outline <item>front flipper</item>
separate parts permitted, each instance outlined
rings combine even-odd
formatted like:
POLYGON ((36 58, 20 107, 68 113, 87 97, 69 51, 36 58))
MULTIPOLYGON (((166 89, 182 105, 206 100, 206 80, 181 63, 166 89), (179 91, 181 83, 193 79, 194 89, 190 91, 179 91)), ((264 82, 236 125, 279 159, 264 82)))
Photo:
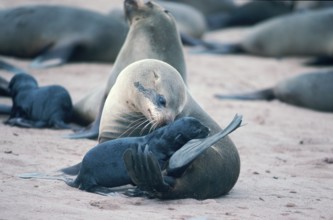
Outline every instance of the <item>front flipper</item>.
POLYGON ((63 64, 68 62, 73 54, 75 50, 79 45, 79 41, 76 39, 71 39, 73 40, 61 41, 57 42, 53 45, 46 49, 44 52, 34 59, 31 65, 34 68, 45 68, 62 65, 63 64))
POLYGON ((148 195, 154 197, 153 195, 159 192, 166 192, 171 190, 171 186, 167 183, 164 180, 161 169, 157 160, 154 156, 153 153, 148 150, 148 144, 143 149, 139 146, 137 150, 130 149, 125 152, 123 157, 128 174, 134 184, 141 190, 148 192, 148 195))
POLYGON ((47 123, 43 121, 33 121, 18 117, 16 118, 10 118, 4 123, 12 126, 16 126, 26 128, 43 128, 47 126, 47 123))
POLYGON ((203 139, 195 139, 190 141, 172 155, 169 161, 167 171, 168 175, 173 175, 180 172, 197 157, 205 150, 235 130, 241 125, 242 119, 242 115, 236 115, 232 121, 224 130, 217 133, 213 135, 203 139))
POLYGON ((24 179, 43 179, 54 180, 58 180, 66 182, 74 181, 72 179, 68 178, 63 175, 56 174, 52 175, 40 173, 22 173, 24 174, 19 174, 18 177, 24 179))
POLYGON ((73 134, 71 134, 64 136, 64 138, 73 139, 84 139, 82 138, 91 139, 97 139, 99 134, 100 117, 98 116, 96 120, 91 124, 87 127, 80 130, 73 134))

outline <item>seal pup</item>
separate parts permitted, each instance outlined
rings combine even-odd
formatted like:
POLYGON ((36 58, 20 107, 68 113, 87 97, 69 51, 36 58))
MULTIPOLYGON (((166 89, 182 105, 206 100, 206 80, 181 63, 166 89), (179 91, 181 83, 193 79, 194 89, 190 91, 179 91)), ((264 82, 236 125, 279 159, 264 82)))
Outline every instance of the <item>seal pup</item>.
POLYGON ((96 106, 96 100, 90 98, 93 96, 98 97, 102 97, 99 106, 98 114, 95 115, 95 119, 87 129, 68 136, 68 138, 97 138, 98 134, 99 126, 104 103, 120 72, 128 65, 136 61, 148 58, 161 60, 173 66, 181 75, 186 83, 186 69, 182 45, 180 39, 174 19, 170 13, 158 5, 149 1, 145 3, 141 0, 124 0, 125 15, 130 24, 130 28, 124 44, 119 53, 112 69, 109 75, 106 85, 95 90, 91 93, 84 97, 79 101, 79 105, 74 104, 74 112, 79 112, 84 121, 91 112, 95 112, 96 106), (85 105, 87 108, 80 108, 85 105), (85 102, 89 104, 84 105, 85 102))
MULTIPOLYGON (((220 196, 224 193, 223 188, 216 184, 218 182, 211 182, 209 178, 219 178, 209 175, 210 170, 217 168, 211 164, 207 164, 205 160, 198 160, 193 162, 201 153, 236 129, 241 125, 242 120, 241 116, 236 115, 234 119, 224 130, 204 139, 196 139, 189 142, 173 154, 168 162, 166 169, 160 166, 157 159, 147 146, 143 150, 142 148, 132 149, 127 149, 124 155, 124 160, 128 174, 137 187, 134 191, 127 192, 127 195, 133 196, 146 195, 151 198, 170 199, 192 198, 199 199, 206 199, 220 196), (203 169, 205 173, 201 172, 203 169), (215 188, 213 191, 211 188, 215 188)), ((218 161, 223 158, 222 157, 213 157, 209 159, 218 161)), ((223 154, 222 150, 217 152, 223 154)))
POLYGON ((227 45, 217 45, 206 50, 209 52, 223 54, 234 53, 245 53, 262 56, 276 57, 295 56, 327 56, 332 57, 333 45, 333 25, 332 21, 333 13, 333 9, 318 10, 308 11, 302 13, 296 13, 277 17, 261 23, 250 29, 250 33, 239 43, 227 45), (289 35, 286 33, 293 33, 289 35))
POLYGON ((71 127, 65 123, 70 121, 72 114, 72 104, 70 96, 67 90, 60 86, 56 85, 39 87, 37 81, 30 75, 23 73, 15 75, 9 82, 9 89, 13 104, 9 118, 5 123, 14 126, 26 127, 41 128, 50 127, 58 129, 66 129, 71 127))
POLYGON ((127 173, 123 159, 124 152, 129 149, 148 148, 154 155, 157 160, 160 167, 164 167, 171 155, 189 141, 193 139, 205 138, 209 133, 209 129, 200 123, 197 119, 190 117, 183 117, 170 124, 160 128, 145 136, 137 137, 127 137, 109 141, 99 144, 88 151, 83 158, 82 162, 74 166, 62 169, 65 174, 77 175, 74 181, 64 177, 50 176, 42 174, 29 173, 20 175, 23 178, 31 178, 54 179, 63 180, 70 186, 86 191, 101 194, 106 194, 113 191, 107 188, 133 184, 127 173), (79 168, 76 172, 72 170, 79 168))
POLYGON ((294 105, 311 109, 320 111, 333 112, 333 71, 329 71, 327 72, 319 72, 303 74, 290 78, 284 80, 280 82, 272 88, 265 89, 249 93, 242 94, 224 95, 216 95, 217 98, 222 99, 256 100, 270 100, 277 99, 283 102, 294 105))
MULTIPOLYGON (((170 65, 162 61, 153 59, 145 59, 131 64, 124 69, 119 75, 115 84, 112 88, 105 103, 101 119, 99 137, 99 141, 103 142, 125 136, 127 137, 132 136, 144 135, 155 129, 182 117, 194 117, 211 130, 210 135, 214 135, 222 130, 218 124, 204 111, 192 97, 188 91, 186 86, 178 71, 170 65), (128 116, 139 114, 138 120, 129 120, 128 116)), ((212 145, 198 156, 191 164, 196 167, 205 163, 209 169, 209 179, 212 185, 220 187, 214 187, 202 197, 214 197, 222 195, 230 191, 235 184, 238 178, 240 170, 240 159, 236 148, 232 141, 226 137, 212 145)), ((202 179, 206 179, 207 170, 198 168, 193 174, 198 176, 202 179)), ((181 182, 187 178, 185 174, 178 180, 181 182)), ((193 186, 193 189, 198 188, 193 186)))
POLYGON ((0 24, 1 28, 0 37, 0 54, 25 58, 34 58, 32 66, 38 68, 42 68, 60 65, 69 61, 85 61, 114 62, 127 34, 127 28, 119 21, 93 11, 73 7, 42 5, 36 5, 34 6, 23 6, 5 9, 0 9, 0 24))

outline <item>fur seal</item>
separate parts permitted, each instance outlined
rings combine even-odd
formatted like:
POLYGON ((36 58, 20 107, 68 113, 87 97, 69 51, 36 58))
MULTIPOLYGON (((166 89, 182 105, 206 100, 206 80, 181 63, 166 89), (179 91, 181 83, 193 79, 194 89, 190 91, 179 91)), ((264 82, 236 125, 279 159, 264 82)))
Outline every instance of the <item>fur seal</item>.
POLYGON ((154 155, 158 161, 160 167, 164 167, 171 155, 190 140, 200 138, 205 138, 209 133, 209 129, 200 123, 197 119, 190 117, 184 117, 175 121, 175 122, 160 128, 145 136, 137 137, 130 137, 120 138, 99 144, 87 152, 80 164, 71 167, 62 169, 63 173, 74 175, 79 174, 74 181, 66 181, 68 185, 90 192, 105 193, 109 191, 104 187, 117 187, 133 183, 127 173, 123 159, 124 152, 129 149, 139 149, 147 147, 154 155), (72 170, 76 170, 79 166, 79 172, 72 170))
POLYGON ((189 5, 195 8, 201 12, 202 12, 204 16, 215 14, 215 13, 226 12, 236 7, 236 6, 233 1, 234 0, 164 0, 167 1, 181 3, 189 5))
POLYGON ((251 1, 232 9, 228 12, 219 13, 206 17, 207 25, 210 30, 214 30, 222 28, 226 28, 238 26, 250 26, 271 18, 289 13, 291 13, 293 9, 293 3, 274 1, 251 1))
POLYGON ((267 89, 256 91, 251 93, 230 95, 216 95, 217 98, 222 99, 229 99, 252 100, 270 100, 277 99, 283 102, 298 106, 320 111, 333 112, 333 74, 332 70, 327 72, 311 73, 305 74, 301 74, 295 77, 289 78, 282 81, 273 87, 267 89))
POLYGON ((119 21, 93 11, 78 8, 59 6, 35 5, 37 6, 23 6, 0 10, 0 25, 2 28, 0 35, 0 54, 25 58, 35 58, 32 64, 33 67, 40 68, 48 67, 62 64, 68 61, 87 61, 114 62, 127 34, 127 28, 119 21))
POLYGON ((241 43, 216 46, 208 49, 209 52, 225 54, 232 53, 247 53, 262 56, 278 57, 291 56, 327 56, 332 58, 333 44, 333 25, 332 21, 333 13, 333 9, 325 9, 321 10, 308 11, 301 13, 292 13, 294 14, 280 16, 258 24, 251 28, 250 32, 241 43), (285 33, 293 33, 289 35, 285 33))
POLYGON ((161 60, 173 66, 181 75, 184 81, 186 82, 186 69, 183 50, 176 24, 172 16, 164 9, 158 5, 150 1, 146 3, 139 0, 125 0, 124 5, 126 17, 131 25, 127 36, 122 48, 118 55, 108 79, 106 85, 95 90, 79 101, 79 105, 74 105, 74 112, 79 112, 84 121, 89 117, 88 114, 95 111, 96 107, 96 100, 90 98, 93 96, 101 98, 100 107, 93 123, 86 130, 67 136, 70 138, 97 138, 100 121, 104 103, 119 74, 125 67, 134 62, 139 60, 148 58, 161 60), (82 109, 83 104, 86 108, 82 109), (85 105, 82 103, 88 103, 85 105))
MULTIPOLYGON (((103 142, 125 136, 127 137, 131 136, 144 135, 164 124, 169 123, 177 119, 188 116, 197 118, 203 124, 211 130, 211 136, 223 130, 219 126, 197 103, 190 94, 178 71, 170 65, 160 60, 146 59, 131 64, 124 69, 119 75, 115 84, 112 88, 105 103, 101 120, 100 129, 99 141, 103 142), (130 115, 137 115, 137 120, 129 119, 130 115)), ((227 136, 207 149, 191 163, 191 171, 187 169, 187 173, 177 179, 177 182, 181 184, 188 174, 188 177, 195 176, 206 177, 199 181, 203 184, 209 178, 210 183, 213 187, 204 193, 192 194, 182 194, 182 189, 177 193, 181 196, 197 198, 201 199, 215 197, 222 195, 230 191, 236 182, 238 178, 240 170, 240 162, 238 153, 236 147, 227 136), (198 168, 203 164, 206 164, 205 169, 198 168), (207 178, 207 169, 211 169, 207 178)), ((197 187, 190 184, 185 184, 188 189, 197 190, 197 187)))
POLYGON ((41 128, 50 127, 58 129, 62 129, 71 128, 65 123, 70 121, 72 114, 72 104, 70 96, 66 89, 57 85, 38 87, 37 81, 30 75, 23 73, 15 75, 10 81, 9 85, 9 89, 13 104, 9 118, 5 123, 10 125, 14 125, 22 127, 26 127, 41 128))

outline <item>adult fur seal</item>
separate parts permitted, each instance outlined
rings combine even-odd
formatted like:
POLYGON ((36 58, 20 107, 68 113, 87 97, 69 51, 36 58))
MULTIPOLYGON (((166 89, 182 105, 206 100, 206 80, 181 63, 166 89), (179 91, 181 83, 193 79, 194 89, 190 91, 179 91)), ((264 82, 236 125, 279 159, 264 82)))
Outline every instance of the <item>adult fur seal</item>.
POLYGON ((309 11, 302 13, 295 13, 274 18, 254 26, 242 42, 238 44, 224 45, 217 46, 210 49, 207 51, 218 53, 246 53, 263 56, 279 57, 290 56, 327 56, 332 57, 333 45, 333 25, 332 21, 333 15, 333 9, 326 9, 324 10, 319 10, 309 11), (293 33, 289 35, 288 33, 293 33))
POLYGON ((115 61, 117 55, 125 39, 127 32, 127 28, 119 21, 93 11, 77 8, 61 6, 53 6, 40 5, 36 6, 23 6, 0 10, 0 24, 1 28, 0 37, 0 54, 25 58, 35 58, 31 66, 40 68, 58 65, 62 64, 68 61, 88 61, 111 62, 115 61))
POLYGON ((24 127, 29 127, 40 128, 51 127, 59 129, 64 129, 70 127, 65 123, 70 121, 72 114, 72 104, 70 96, 66 89, 57 85, 38 87, 37 81, 30 75, 23 73, 14 76, 9 83, 9 89, 13 103, 9 119, 5 123, 10 125, 14 125, 24 127))
POLYGON ((173 66, 181 75, 186 83, 186 68, 182 46, 175 22, 172 16, 164 9, 158 5, 152 2, 145 2, 137 0, 125 0, 124 5, 126 17, 129 20, 130 28, 124 44, 117 58, 110 74, 106 85, 98 88, 79 101, 78 105, 74 104, 74 111, 77 116, 86 120, 92 112, 96 112, 96 100, 90 97, 101 97, 100 106, 98 113, 95 117, 94 121, 88 129, 78 133, 69 136, 69 138, 97 138, 100 121, 104 103, 119 74, 125 67, 134 62, 139 60, 148 58, 161 60, 173 66))
POLYGON ((333 71, 328 71, 330 72, 325 72, 302 74, 295 77, 284 80, 279 83, 273 87, 266 89, 244 94, 224 95, 216 95, 217 98, 222 99, 229 99, 252 100, 270 100, 277 99, 284 102, 294 105, 312 109, 322 111, 333 112, 333 71))
MULTIPOLYGON (((211 130, 211 136, 221 131, 221 129, 218 125, 197 103, 192 97, 177 70, 168 64, 159 60, 145 59, 134 63, 125 68, 119 75, 115 84, 112 88, 105 103, 101 120, 100 129, 99 141, 103 142, 123 136, 134 136, 146 134, 164 124, 180 118, 189 116, 194 117, 211 130), (133 115, 137 116, 138 121, 128 118, 133 115)), ((211 187, 210 190, 194 195, 182 194, 182 190, 176 193, 182 196, 204 199, 219 196, 229 192, 236 182, 238 178, 240 169, 240 162, 238 153, 236 147, 228 137, 225 138, 212 145, 202 153, 192 162, 190 167, 195 167, 192 175, 196 175, 201 178, 204 183, 208 178, 211 184, 217 187, 211 187), (206 168, 210 169, 209 176, 206 176, 208 170, 199 168, 203 163, 207 164, 206 168)), ((187 179, 186 174, 176 180, 181 183, 183 178, 187 179)), ((196 186, 189 184, 185 184, 189 188, 196 189, 196 186)))

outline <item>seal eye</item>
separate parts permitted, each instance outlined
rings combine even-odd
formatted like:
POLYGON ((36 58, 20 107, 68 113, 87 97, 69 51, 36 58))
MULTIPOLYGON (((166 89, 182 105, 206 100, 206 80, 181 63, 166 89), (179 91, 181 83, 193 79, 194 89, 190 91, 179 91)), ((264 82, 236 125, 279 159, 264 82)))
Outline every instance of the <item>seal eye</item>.
POLYGON ((165 13, 169 13, 169 11, 168 10, 164 10, 165 13))
POLYGON ((164 97, 165 96, 159 95, 157 97, 157 102, 158 106, 161 106, 165 107, 166 105, 166 101, 164 97))

